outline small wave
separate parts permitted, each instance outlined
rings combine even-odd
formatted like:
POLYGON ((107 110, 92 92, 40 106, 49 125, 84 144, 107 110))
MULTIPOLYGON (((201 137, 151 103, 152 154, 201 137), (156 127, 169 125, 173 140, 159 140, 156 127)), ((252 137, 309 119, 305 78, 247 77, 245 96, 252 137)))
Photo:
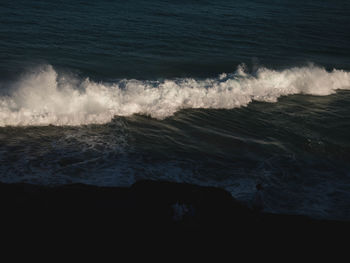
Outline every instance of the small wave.
POLYGON ((186 78, 160 81, 120 80, 113 83, 100 83, 85 79, 80 79, 62 74, 58 74, 52 66, 46 65, 23 77, 12 86, 8 95, 0 97, 0 126, 57 125, 70 125, 101 124, 109 122, 115 116, 129 116, 133 114, 141 114, 148 115, 154 118, 163 119, 182 109, 197 108, 230 109, 245 106, 254 101, 276 102, 279 97, 294 94, 306 94, 323 96, 331 94, 341 89, 350 89, 350 72, 339 70, 328 71, 323 68, 315 66, 297 67, 279 71, 260 67, 255 74, 246 73, 244 66, 239 66, 235 73, 228 74, 224 73, 216 78, 200 79, 186 78))

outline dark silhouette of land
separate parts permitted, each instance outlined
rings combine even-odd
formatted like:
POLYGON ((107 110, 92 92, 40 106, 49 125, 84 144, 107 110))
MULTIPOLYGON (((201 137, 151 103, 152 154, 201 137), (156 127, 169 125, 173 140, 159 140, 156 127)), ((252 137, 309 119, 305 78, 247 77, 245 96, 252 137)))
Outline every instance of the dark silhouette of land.
POLYGON ((233 232, 237 235, 255 234, 262 233, 297 233, 304 236, 314 233, 323 233, 327 231, 335 235, 349 233, 349 222, 312 219, 306 216, 270 214, 264 213, 257 218, 254 211, 236 200, 225 190, 213 187, 204 187, 181 183, 150 181, 140 181, 128 188, 116 187, 102 187, 78 184, 51 187, 26 184, 8 184, 0 183, 1 220, 3 228, 8 231, 17 230, 40 232, 51 231, 100 231, 113 232, 135 230, 163 230, 167 231, 178 230, 204 232, 213 230, 219 233, 233 232), (178 211, 174 208, 179 203, 183 209, 181 216, 174 216, 178 211))

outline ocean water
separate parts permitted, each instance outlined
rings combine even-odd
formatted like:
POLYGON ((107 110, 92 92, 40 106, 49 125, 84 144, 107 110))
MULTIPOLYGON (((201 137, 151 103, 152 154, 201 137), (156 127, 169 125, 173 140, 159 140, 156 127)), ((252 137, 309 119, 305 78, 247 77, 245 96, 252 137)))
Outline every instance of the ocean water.
POLYGON ((350 220, 350 2, 346 0, 244 0, 219 0, 215 1, 197 0, 179 1, 141 0, 122 1, 116 0, 87 1, 49 0, 0 0, 0 181, 53 185, 76 183, 111 186, 127 186, 141 179, 166 180, 222 187, 232 193, 234 197, 249 205, 257 182, 263 183, 266 212, 300 214, 320 218, 350 220))

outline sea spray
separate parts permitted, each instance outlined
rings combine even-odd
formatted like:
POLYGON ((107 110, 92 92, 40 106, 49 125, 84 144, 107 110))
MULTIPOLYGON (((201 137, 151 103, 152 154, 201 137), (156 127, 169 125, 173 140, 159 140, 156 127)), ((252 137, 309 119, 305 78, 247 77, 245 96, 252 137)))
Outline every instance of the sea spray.
POLYGON ((11 86, 7 96, 0 96, 0 126, 55 125, 68 125, 101 124, 110 122, 114 116, 129 116, 133 114, 143 114, 159 119, 167 118, 182 109, 198 108, 213 109, 231 109, 248 105, 251 101, 277 102, 279 97, 295 94, 305 94, 321 96, 330 95, 341 89, 350 89, 350 72, 335 69, 331 71, 316 66, 298 67, 282 70, 274 70, 261 67, 253 75, 246 72, 244 66, 239 66, 235 73, 228 74, 224 73, 216 78, 199 79, 189 78, 170 79, 161 81, 125 79, 110 83, 101 83, 92 81, 88 79, 80 79, 63 74, 58 74, 52 66, 48 65, 41 67, 33 73, 27 74, 11 86))

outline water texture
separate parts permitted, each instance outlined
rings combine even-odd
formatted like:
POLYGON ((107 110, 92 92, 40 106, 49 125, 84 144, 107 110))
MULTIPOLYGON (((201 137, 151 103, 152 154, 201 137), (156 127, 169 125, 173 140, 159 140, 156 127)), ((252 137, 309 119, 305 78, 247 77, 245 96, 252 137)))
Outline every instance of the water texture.
POLYGON ((350 219, 350 3, 344 0, 328 1, 255 0, 181 1, 140 0, 122 1, 61 1, 1 0, 0 5, 0 182, 23 182, 52 185, 80 182, 94 185, 127 186, 140 179, 166 180, 216 186, 227 189, 236 198, 250 205, 256 182, 264 184, 266 211, 309 215, 313 217, 346 220, 350 219))

